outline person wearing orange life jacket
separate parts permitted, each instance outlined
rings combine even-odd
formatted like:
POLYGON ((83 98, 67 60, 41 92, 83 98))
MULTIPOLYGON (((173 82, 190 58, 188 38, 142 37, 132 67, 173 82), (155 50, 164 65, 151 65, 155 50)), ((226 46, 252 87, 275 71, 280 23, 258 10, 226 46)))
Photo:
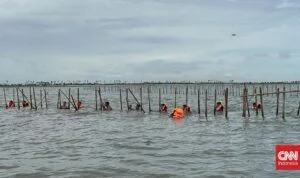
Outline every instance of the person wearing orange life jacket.
POLYGON ((77 106, 76 105, 77 109, 84 108, 84 107, 81 101, 78 101, 77 106))
POLYGON ((184 110, 182 108, 176 107, 178 108, 175 108, 170 116, 171 117, 174 119, 180 119, 184 117, 184 110))
POLYGON ((261 108, 261 104, 259 103, 254 102, 252 108, 253 110, 257 110, 261 108))
POLYGON ((68 102, 64 101, 62 107, 61 105, 60 109, 70 109, 67 105, 67 103, 68 102))
POLYGON ((184 104, 182 108, 183 108, 184 113, 190 113, 191 111, 190 107, 188 105, 184 104))
POLYGON ((24 100, 22 102, 22 106, 23 108, 28 107, 29 107, 29 103, 24 100))
POLYGON ((102 110, 107 111, 112 111, 112 107, 111 107, 109 102, 104 102, 106 103, 102 106, 102 110))
POLYGON ((167 105, 165 104, 161 104, 160 107, 160 112, 167 112, 167 105))
POLYGON ((11 99, 6 107, 7 108, 11 108, 15 107, 15 104, 11 99))
POLYGON ((216 111, 218 112, 222 112, 224 108, 223 104, 221 102, 217 102, 215 108, 216 111))

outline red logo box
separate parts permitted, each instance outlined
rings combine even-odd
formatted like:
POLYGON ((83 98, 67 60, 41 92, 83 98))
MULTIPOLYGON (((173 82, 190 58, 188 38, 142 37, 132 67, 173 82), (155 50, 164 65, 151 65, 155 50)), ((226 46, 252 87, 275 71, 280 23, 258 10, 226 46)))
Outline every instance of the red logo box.
POLYGON ((276 145, 276 149, 275 154, 276 160, 275 162, 276 166, 276 170, 300 170, 300 161, 299 157, 300 151, 300 145, 290 145, 285 144, 281 145, 276 145))

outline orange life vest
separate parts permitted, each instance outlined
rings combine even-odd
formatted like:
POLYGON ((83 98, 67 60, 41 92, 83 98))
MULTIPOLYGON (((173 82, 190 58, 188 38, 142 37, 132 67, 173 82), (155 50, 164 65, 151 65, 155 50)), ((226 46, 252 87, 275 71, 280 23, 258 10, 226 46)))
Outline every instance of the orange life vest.
POLYGON ((173 118, 175 119, 179 119, 184 117, 184 112, 182 108, 176 108, 174 109, 173 118))

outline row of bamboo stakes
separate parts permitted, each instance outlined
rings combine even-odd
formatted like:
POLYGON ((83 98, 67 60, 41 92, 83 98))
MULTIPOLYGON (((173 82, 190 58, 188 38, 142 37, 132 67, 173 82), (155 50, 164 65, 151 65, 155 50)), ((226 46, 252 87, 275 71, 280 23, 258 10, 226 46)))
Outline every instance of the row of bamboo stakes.
MULTIPOLYGON (((265 118, 264 113, 264 106, 263 95, 277 94, 276 118, 279 114, 279 98, 280 94, 283 94, 282 111, 282 119, 285 119, 285 97, 286 93, 297 93, 297 96, 300 91, 296 90, 286 91, 285 86, 281 92, 278 87, 276 92, 264 93, 262 91, 262 87, 259 87, 259 94, 255 87, 252 95, 248 95, 248 88, 244 87, 242 98, 243 102, 242 109, 242 117, 246 118, 246 112, 249 118, 250 116, 250 108, 248 100, 248 96, 255 96, 255 103, 258 103, 258 96, 259 96, 261 107, 260 109, 255 111, 257 117, 260 111, 263 119, 265 118)), ((30 108, 37 110, 38 107, 43 108, 43 101, 45 104, 45 108, 48 109, 47 97, 47 93, 45 89, 40 91, 40 102, 37 104, 36 97, 35 87, 29 87, 29 98, 25 95, 23 89, 16 88, 17 98, 17 108, 20 109, 20 93, 23 100, 21 101, 26 101, 30 104, 30 108)), ((58 91, 58 97, 57 106, 58 110, 62 106, 61 101, 62 101, 61 96, 62 94, 68 101, 68 109, 72 105, 77 112, 78 108, 76 107, 75 100, 71 94, 71 90, 69 87, 68 95, 64 93, 60 88, 58 91)), ((129 93, 133 97, 136 103, 140 105, 141 111, 145 113, 143 106, 143 88, 139 88, 140 96, 139 101, 130 88, 126 88, 126 99, 127 109, 130 110, 129 99, 129 93)), ((95 110, 102 110, 103 103, 101 93, 101 87, 95 89, 95 110)), ((226 87, 223 92, 224 97, 225 101, 224 106, 224 115, 227 120, 228 118, 228 99, 229 91, 226 87)), ((208 113, 208 94, 209 90, 205 89, 205 109, 204 114, 207 119, 208 113)), ((200 98, 201 92, 199 87, 197 90, 197 112, 200 116, 200 98)), ((148 86, 147 93, 148 99, 149 113, 152 112, 150 100, 150 89, 148 86)), ((158 90, 159 99, 158 104, 158 111, 161 104, 162 104, 161 99, 162 92, 160 87, 158 90)), ((122 94, 122 89, 119 89, 120 101, 120 110, 123 111, 122 94)), ((174 102, 174 107, 177 107, 177 88, 175 88, 174 102)), ((186 93, 185 103, 188 104, 188 97, 189 89, 190 88, 186 87, 185 95, 186 93)), ((217 88, 214 91, 214 102, 216 105, 217 99, 217 88)), ((80 101, 80 92, 78 87, 77 90, 77 101, 80 101)), ((7 102, 5 89, 3 87, 4 99, 7 107, 7 102)), ((300 112, 300 101, 297 112, 297 116, 299 116, 300 112)), ((15 99, 15 90, 13 90, 13 102, 15 99)), ((214 106, 214 115, 216 115, 215 104, 214 106)))
MULTIPOLYGON (((242 96, 243 94, 243 85, 239 85, 235 86, 233 85, 225 87, 225 85, 221 84, 204 85, 203 84, 201 88, 200 85, 196 85, 190 84, 188 88, 191 95, 197 95, 198 90, 200 87, 200 91, 201 95, 205 95, 205 90, 208 90, 208 95, 210 96, 214 94, 214 89, 217 89, 217 95, 224 95, 224 91, 227 87, 229 91, 229 96, 242 96)), ((144 89, 149 87, 152 94, 154 90, 153 87, 157 88, 156 85, 151 86, 147 87, 147 85, 121 85, 117 86, 113 85, 100 85, 103 92, 107 92, 118 93, 120 88, 132 88, 133 93, 134 92, 139 92, 139 91, 141 87, 144 89)), ((176 89, 176 94, 185 94, 186 88, 179 87, 175 85, 167 85, 166 87, 162 87, 161 90, 162 94, 174 94, 176 89)), ((276 94, 276 92, 269 92, 272 91, 276 91, 278 87, 274 84, 270 85, 272 86, 266 85, 261 86, 263 91, 263 95, 267 95, 267 96, 276 94)), ((299 85, 295 86, 291 85, 289 85, 290 96, 292 93, 296 93, 297 98, 299 95, 300 87, 299 85), (298 88, 294 91, 293 88, 298 88)), ((259 85, 253 85, 253 91, 259 85)), ((253 95, 254 97, 254 92, 253 95)))
MULTIPOLYGON (((36 109, 40 106, 42 109, 43 107, 43 101, 45 104, 45 108, 48 109, 47 97, 47 93, 45 89, 44 90, 40 90, 40 101, 41 102, 37 103, 36 96, 35 88, 33 87, 29 87, 29 98, 25 95, 24 90, 19 88, 16 88, 16 93, 14 89, 13 92, 13 101, 15 101, 15 95, 17 95, 17 108, 19 109, 21 108, 21 104, 20 100, 22 97, 22 101, 25 101, 30 104, 30 108, 33 109, 38 110, 36 109)), ((7 98, 5 88, 3 88, 3 92, 4 96, 5 107, 8 107, 7 103, 7 98)))

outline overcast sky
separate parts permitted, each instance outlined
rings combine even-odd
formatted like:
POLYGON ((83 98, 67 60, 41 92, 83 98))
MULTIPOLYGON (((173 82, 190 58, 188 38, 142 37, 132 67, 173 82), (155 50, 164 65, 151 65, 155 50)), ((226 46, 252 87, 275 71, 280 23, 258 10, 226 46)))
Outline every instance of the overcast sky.
POLYGON ((185 80, 197 81, 204 80, 237 80, 242 81, 299 80, 300 76, 299 64, 300 50, 300 0, 295 0, 0 0, 0 81, 20 82, 28 80, 40 81, 63 80, 108 80, 139 81, 154 80, 159 81, 172 80, 176 81, 185 80))

